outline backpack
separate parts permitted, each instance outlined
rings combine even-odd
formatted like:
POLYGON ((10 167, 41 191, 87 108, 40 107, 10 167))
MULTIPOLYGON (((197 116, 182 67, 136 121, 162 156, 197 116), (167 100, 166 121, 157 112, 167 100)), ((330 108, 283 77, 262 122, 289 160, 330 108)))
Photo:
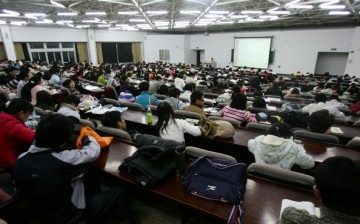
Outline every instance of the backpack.
POLYGON ((308 125, 308 120, 309 116, 307 113, 303 113, 301 109, 300 105, 292 103, 285 103, 287 104, 283 104, 281 109, 279 113, 279 116, 282 117, 284 123, 288 124, 290 128, 296 128, 294 127, 306 129, 308 125))

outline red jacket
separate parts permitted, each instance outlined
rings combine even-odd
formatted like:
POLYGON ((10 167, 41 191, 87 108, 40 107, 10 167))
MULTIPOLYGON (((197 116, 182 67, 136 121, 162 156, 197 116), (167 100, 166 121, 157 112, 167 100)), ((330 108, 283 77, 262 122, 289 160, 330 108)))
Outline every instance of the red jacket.
POLYGON ((356 103, 350 106, 350 109, 354 115, 355 114, 359 111, 360 111, 360 101, 357 101, 356 103))
POLYGON ((35 133, 34 131, 26 127, 24 123, 20 120, 14 116, 4 113, 0 113, 0 168, 12 168, 15 164, 16 160, 21 153, 27 150, 27 146, 28 146, 32 143, 34 139, 35 133))

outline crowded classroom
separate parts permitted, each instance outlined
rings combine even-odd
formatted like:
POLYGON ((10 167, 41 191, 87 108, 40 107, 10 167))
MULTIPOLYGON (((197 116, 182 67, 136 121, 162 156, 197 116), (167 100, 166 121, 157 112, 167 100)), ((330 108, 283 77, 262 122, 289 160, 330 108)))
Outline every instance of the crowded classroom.
POLYGON ((0 223, 130 223, 196 223, 265 224, 269 223, 344 224, 360 223, 360 36, 360 1, 289 0, 221 1, 216 0, 184 1, 103 0, 89 1, 68 0, 34 1, 13 0, 0 2, 0 223))

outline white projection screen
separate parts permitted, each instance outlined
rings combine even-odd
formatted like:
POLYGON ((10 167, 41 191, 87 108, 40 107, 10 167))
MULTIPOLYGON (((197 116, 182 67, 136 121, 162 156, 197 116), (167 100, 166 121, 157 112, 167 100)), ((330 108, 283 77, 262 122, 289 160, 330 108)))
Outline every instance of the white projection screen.
POLYGON ((270 52, 272 37, 235 37, 234 42, 234 66, 243 67, 245 66, 249 68, 255 68, 266 69, 268 68, 270 52))

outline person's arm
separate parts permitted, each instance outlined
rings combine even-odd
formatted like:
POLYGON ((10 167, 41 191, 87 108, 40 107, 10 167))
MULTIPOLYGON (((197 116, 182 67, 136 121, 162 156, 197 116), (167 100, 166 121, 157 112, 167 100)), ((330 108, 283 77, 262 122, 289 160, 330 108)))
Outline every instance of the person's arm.
POLYGON ((23 141, 29 144, 31 144, 34 140, 35 135, 35 131, 21 124, 15 124, 9 131, 11 136, 16 136, 17 139, 21 141, 23 141))
POLYGON ((310 104, 308 105, 303 107, 302 110, 303 113, 309 113, 309 109, 314 105, 310 104))
POLYGON ((245 117, 244 121, 248 122, 246 123, 253 122, 257 122, 256 117, 257 116, 255 116, 248 111, 246 111, 245 114, 246 117, 245 117))
POLYGON ((89 136, 85 136, 82 141, 82 143, 83 147, 79 150, 75 149, 70 150, 66 150, 58 153, 53 153, 52 155, 58 159, 62 161, 73 165, 77 165, 84 164, 95 161, 99 156, 100 154, 100 147, 96 140, 93 137, 89 136))
POLYGON ((297 160, 296 160, 295 164, 299 165, 301 168, 305 169, 309 169, 315 166, 315 163, 313 157, 307 154, 305 150, 302 145, 301 145, 294 143, 296 145, 298 152, 297 156, 297 160))
POLYGON ((337 118, 341 119, 346 120, 346 118, 343 112, 340 112, 337 108, 333 107, 335 108, 332 108, 332 112, 335 117, 336 118, 337 118))
POLYGON ((200 128, 199 126, 195 126, 188 123, 187 121, 183 120, 182 119, 183 123, 184 126, 183 127, 185 132, 193 136, 201 136, 202 133, 200 128))
POLYGON ((183 110, 184 109, 186 105, 183 101, 179 100, 178 99, 178 103, 177 106, 179 110, 183 110))

